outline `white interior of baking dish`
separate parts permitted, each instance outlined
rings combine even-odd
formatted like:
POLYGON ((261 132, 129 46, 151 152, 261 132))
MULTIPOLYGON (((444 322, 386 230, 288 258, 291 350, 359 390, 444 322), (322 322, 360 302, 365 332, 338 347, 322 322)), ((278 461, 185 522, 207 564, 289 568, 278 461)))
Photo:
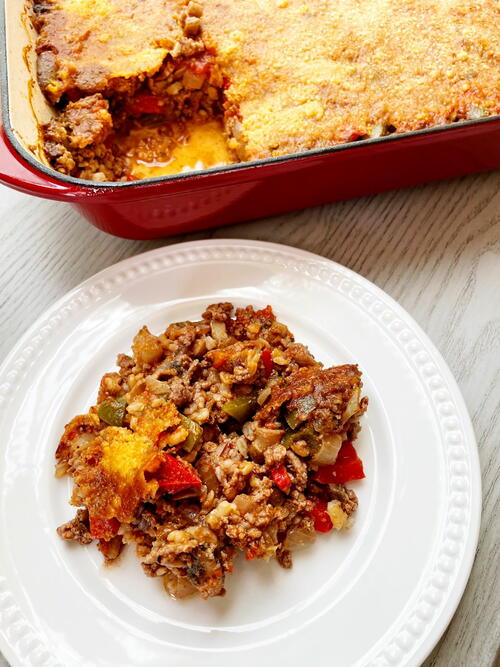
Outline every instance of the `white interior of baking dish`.
POLYGON ((30 20, 28 12, 28 5, 26 0, 5 0, 6 45, 9 111, 11 124, 14 133, 19 142, 43 164, 48 165, 42 149, 39 125, 48 121, 53 113, 41 91, 37 81, 36 70, 36 34, 30 20))

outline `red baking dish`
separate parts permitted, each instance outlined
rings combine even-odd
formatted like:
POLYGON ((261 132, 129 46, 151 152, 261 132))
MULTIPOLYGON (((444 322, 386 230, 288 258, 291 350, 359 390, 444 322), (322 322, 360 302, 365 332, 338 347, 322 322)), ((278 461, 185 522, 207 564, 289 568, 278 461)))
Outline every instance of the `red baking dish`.
POLYGON ((500 116, 462 122, 409 133, 361 141, 330 148, 184 174, 124 183, 98 183, 61 175, 46 164, 41 149, 37 127, 50 113, 36 82, 34 63, 34 34, 26 15, 25 0, 5 0, 2 9, 2 127, 0 135, 0 181, 23 192, 75 205, 87 219, 100 229, 121 237, 139 239, 152 238, 218 226, 320 204, 455 176, 500 167, 500 116))

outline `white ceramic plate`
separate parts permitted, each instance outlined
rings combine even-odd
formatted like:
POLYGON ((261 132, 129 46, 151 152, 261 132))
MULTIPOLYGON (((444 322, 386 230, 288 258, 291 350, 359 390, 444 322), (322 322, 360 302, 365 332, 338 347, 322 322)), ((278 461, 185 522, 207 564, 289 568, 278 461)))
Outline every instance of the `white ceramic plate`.
POLYGON ((480 520, 480 479, 476 446, 469 418, 455 381, 431 342, 402 308, 375 286, 343 267, 301 250, 266 243, 216 240, 174 245, 128 259, 96 275, 54 305, 19 342, 0 370, 1 432, 0 483, 0 601, 2 649, 13 665, 118 667, 204 664, 208 667, 301 666, 419 665, 447 626, 462 594, 472 564, 480 520), (346 534, 320 535, 314 545, 295 554, 293 571, 282 570, 276 563, 238 562, 225 599, 174 601, 164 595, 160 580, 146 578, 132 553, 126 553, 122 563, 105 569, 94 545, 85 548, 60 541, 54 529, 74 514, 68 503, 71 482, 53 478, 53 452, 67 420, 93 403, 100 374, 113 368, 116 352, 127 352, 134 333, 145 323, 156 333, 170 322, 198 317, 207 304, 224 299, 240 304, 272 305, 278 315, 324 364, 358 362, 370 403, 357 449, 365 462, 366 479, 352 484, 360 500, 355 526, 346 534))

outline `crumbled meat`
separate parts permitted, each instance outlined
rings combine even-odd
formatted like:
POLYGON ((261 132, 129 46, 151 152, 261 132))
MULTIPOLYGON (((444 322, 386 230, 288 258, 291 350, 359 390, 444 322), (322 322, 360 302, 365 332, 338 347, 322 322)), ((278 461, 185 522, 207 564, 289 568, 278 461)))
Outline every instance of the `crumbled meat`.
POLYGON ((289 550, 285 549, 281 547, 277 550, 277 554, 276 556, 279 563, 283 568, 288 569, 292 568, 292 556, 289 550))
POLYGON ((295 362, 300 366, 318 366, 318 362, 314 358, 305 345, 298 343, 291 343, 287 348, 287 354, 291 360, 291 361, 295 362))
POLYGON ((215 469, 215 473, 219 481, 222 485, 222 491, 225 497, 231 502, 246 486, 248 477, 253 472, 253 465, 248 461, 240 461, 232 459, 223 459, 215 469))
POLYGON ((286 455, 289 473, 296 488, 301 491, 306 487, 308 478, 307 472, 308 471, 306 462, 298 457, 294 452, 289 450, 286 455))
POLYGON ((207 527, 194 525, 182 530, 160 532, 150 551, 143 560, 144 565, 157 564, 173 571, 177 571, 179 576, 185 576, 203 599, 224 594, 224 572, 218 552, 216 535, 207 527))
POLYGON ((287 455, 286 447, 280 444, 276 444, 269 447, 264 450, 264 460, 267 467, 271 469, 282 464, 285 459, 287 455))
POLYGON ((65 173, 82 177, 93 178, 97 172, 108 174, 113 178, 114 172, 122 168, 122 158, 113 154, 112 148, 108 147, 105 142, 112 129, 112 119, 109 109, 108 101, 103 98, 101 94, 97 93, 91 96, 82 98, 67 105, 64 111, 42 128, 46 152, 50 159, 57 164, 57 168, 65 173), (99 165, 99 170, 92 165, 99 165))
POLYGON ((107 373, 102 377, 97 400, 99 404, 106 399, 118 396, 122 390, 122 379, 119 373, 107 373))
POLYGON ((192 400, 193 393, 189 386, 187 386, 178 378, 172 378, 172 380, 169 384, 170 392, 170 397, 177 407, 182 407, 192 400))
POLYGON ((340 502, 343 510, 349 517, 356 511, 358 504, 358 500, 355 493, 351 490, 342 485, 330 485, 330 491, 332 498, 340 502))
POLYGON ((89 517, 87 509, 78 509, 75 518, 57 528, 57 532, 60 537, 65 540, 73 540, 83 545, 90 544, 93 540, 89 530, 89 517))
POLYGON ((232 303, 227 302, 221 302, 210 306, 205 310, 203 314, 203 318, 207 320, 212 320, 224 322, 228 321, 231 317, 233 309, 232 303))
POLYGON ((69 146, 72 148, 80 149, 96 143, 104 141, 109 134, 112 127, 112 120, 109 110, 109 104, 99 93, 91 96, 82 98, 76 102, 68 104, 63 114, 60 118, 60 122, 64 125, 68 136, 69 146))

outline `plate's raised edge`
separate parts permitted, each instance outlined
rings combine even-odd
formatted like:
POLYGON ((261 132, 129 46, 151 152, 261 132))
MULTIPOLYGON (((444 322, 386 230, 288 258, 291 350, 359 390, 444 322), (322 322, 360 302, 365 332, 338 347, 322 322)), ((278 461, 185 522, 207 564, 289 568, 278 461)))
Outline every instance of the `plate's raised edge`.
MULTIPOLYGON (((327 285, 355 304, 379 323, 412 363, 429 395, 441 433, 448 476, 446 503, 446 517, 439 540, 438 558, 420 586, 421 591, 414 603, 407 606, 396 628, 392 627, 372 651, 368 663, 364 660, 360 664, 387 667, 402 665, 419 665, 430 652, 447 626, 462 596, 472 565, 479 533, 481 502, 481 485, 478 455, 473 431, 462 396, 452 375, 438 351, 413 319, 394 300, 373 284, 347 268, 303 250, 266 242, 231 239, 190 242, 163 247, 124 260, 94 275, 59 300, 42 315, 22 337, 0 367, 0 409, 5 409, 16 382, 28 372, 42 353, 44 346, 58 326, 71 314, 91 307, 116 290, 140 277, 177 266, 207 262, 245 261, 258 264, 275 264, 327 285)), ((7 580, 0 574, 0 638, 3 651, 12 663, 40 667, 60 667, 48 646, 24 617, 7 585, 7 580)))

